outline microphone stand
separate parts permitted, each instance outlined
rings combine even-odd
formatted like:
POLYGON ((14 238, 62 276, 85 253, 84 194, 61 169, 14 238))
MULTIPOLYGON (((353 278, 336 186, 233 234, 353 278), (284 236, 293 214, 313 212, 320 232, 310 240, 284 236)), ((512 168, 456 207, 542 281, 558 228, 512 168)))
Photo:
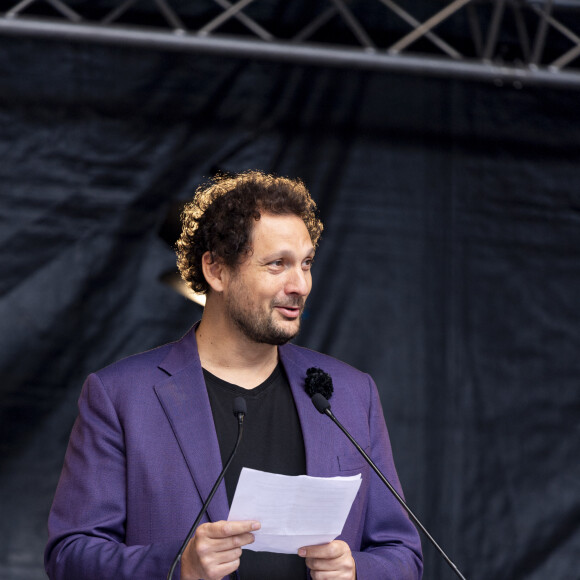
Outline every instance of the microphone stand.
POLYGON ((234 402, 234 413, 238 419, 238 433, 235 445, 227 461, 213 487, 208 497, 202 507, 191 528, 180 549, 174 559, 167 576, 167 580, 172 580, 175 569, 180 561, 183 554, 189 542, 193 536, 198 525, 206 511, 226 473, 238 449, 243 433, 243 425, 246 408, 245 402, 242 397, 237 397, 234 402))
POLYGON ((312 397, 312 402, 320 413, 326 415, 336 424, 352 443, 374 471, 391 492, 408 514, 413 522, 417 525, 442 556, 460 579, 466 580, 455 564, 451 560, 411 510, 401 496, 386 478, 367 454, 335 416, 331 410, 329 401, 320 393, 315 393, 312 397))

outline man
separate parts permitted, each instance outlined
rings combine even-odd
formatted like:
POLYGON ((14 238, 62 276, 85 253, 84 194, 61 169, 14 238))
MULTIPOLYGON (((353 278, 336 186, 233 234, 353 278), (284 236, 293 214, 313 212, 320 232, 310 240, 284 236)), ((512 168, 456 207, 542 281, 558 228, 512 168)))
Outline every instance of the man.
POLYGON ((301 182, 252 172, 219 179, 197 191, 194 201, 184 210, 182 235, 178 243, 178 264, 183 278, 193 289, 208 294, 202 320, 182 340, 119 362, 87 378, 79 403, 79 417, 75 423, 49 521, 49 541, 45 555, 47 572, 53 580, 154 579, 163 578, 232 448, 237 428, 232 412, 232 399, 242 394, 249 405, 245 433, 236 458, 209 507, 207 520, 201 524, 184 552, 178 572, 182 580, 217 580, 237 571, 242 580, 306 578, 307 570, 313 580, 415 580, 421 578, 422 564, 419 538, 407 515, 336 427, 316 411, 303 387, 307 369, 318 366, 330 374, 334 382, 333 409, 391 482, 400 490, 376 387, 370 377, 335 359, 287 343, 299 332, 301 314, 312 284, 311 268, 322 225, 316 216, 314 202, 301 182), (304 547, 295 555, 260 553, 240 549, 251 542, 260 522, 225 522, 241 467, 245 466, 290 475, 336 476, 362 473, 362 484, 340 537, 325 545, 304 547))

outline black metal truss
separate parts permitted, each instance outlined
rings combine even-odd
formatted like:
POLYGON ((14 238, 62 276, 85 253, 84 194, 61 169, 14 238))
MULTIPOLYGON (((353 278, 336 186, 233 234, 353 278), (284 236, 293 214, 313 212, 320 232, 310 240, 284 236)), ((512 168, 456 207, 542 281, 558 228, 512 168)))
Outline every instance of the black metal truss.
POLYGON ((334 67, 340 67, 491 81, 499 85, 506 84, 518 88, 531 85, 580 88, 580 0, 376 0, 312 0, 302 1, 246 0, 147 0, 102 1, 88 0, 26 0, 7 2, 0 1, 0 34, 101 43, 179 51, 191 51, 240 58, 262 59, 334 67))

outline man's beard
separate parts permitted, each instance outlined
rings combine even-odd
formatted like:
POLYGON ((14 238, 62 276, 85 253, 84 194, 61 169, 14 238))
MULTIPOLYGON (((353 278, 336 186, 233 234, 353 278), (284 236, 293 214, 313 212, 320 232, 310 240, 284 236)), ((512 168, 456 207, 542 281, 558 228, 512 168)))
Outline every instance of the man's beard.
POLYGON ((268 316, 262 312, 253 312, 248 309, 244 309, 239 307, 241 301, 229 302, 227 305, 228 312, 231 318, 246 337, 255 342, 276 345, 284 345, 298 334, 300 325, 300 317, 297 320, 298 323, 296 329, 287 330, 277 325, 273 319, 273 313, 276 306, 286 306, 299 307, 301 316, 304 305, 304 300, 300 298, 289 303, 281 304, 272 301, 270 313, 268 316))

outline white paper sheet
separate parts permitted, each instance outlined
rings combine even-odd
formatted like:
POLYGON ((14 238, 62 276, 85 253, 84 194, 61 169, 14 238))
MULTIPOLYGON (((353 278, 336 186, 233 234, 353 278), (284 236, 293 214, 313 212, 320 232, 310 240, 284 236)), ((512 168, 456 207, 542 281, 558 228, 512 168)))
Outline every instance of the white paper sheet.
POLYGON ((327 543, 336 538, 341 532, 362 481, 361 474, 345 477, 323 478, 307 476, 287 476, 243 468, 237 485, 228 520, 255 520, 261 522, 261 529, 255 532, 255 542, 244 547, 244 549, 296 554, 300 547, 327 543))

